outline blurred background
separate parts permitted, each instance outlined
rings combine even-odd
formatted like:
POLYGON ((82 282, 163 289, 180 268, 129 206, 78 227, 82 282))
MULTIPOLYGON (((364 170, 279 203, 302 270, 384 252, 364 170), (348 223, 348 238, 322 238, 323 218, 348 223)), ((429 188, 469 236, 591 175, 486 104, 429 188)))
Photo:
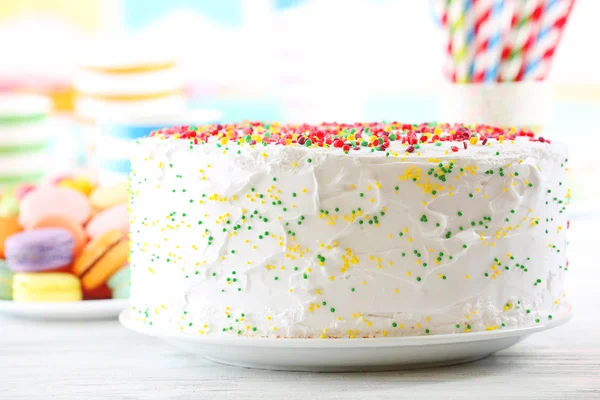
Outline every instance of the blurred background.
MULTIPOLYGON (((46 173, 57 174, 92 165, 101 171, 99 179, 108 183, 118 179, 128 168, 126 143, 118 141, 162 125, 187 124, 249 120, 296 122, 390 120, 414 123, 439 120, 440 88, 446 83, 447 33, 434 1, 392 0, 179 0, 162 1, 124 0, 4 0, 0 1, 0 93, 31 93, 47 96, 53 101, 50 107, 27 98, 4 107, 4 119, 36 113, 49 113, 46 128, 54 140, 49 156, 40 166, 46 173)), ((540 121, 545 137, 569 143, 571 163, 572 214, 586 215, 600 211, 600 177, 595 153, 600 143, 596 118, 600 113, 600 51, 594 40, 600 36, 600 2, 596 0, 576 0, 547 78, 551 86, 553 101, 546 120, 540 121)))

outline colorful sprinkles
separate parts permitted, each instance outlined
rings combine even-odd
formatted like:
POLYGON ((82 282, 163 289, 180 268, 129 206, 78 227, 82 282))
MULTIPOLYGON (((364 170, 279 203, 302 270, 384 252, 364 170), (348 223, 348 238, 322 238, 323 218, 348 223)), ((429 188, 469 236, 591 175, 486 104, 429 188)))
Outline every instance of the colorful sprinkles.
MULTIPOLYGON (((393 141, 405 146, 405 152, 409 154, 419 150, 422 146, 435 145, 445 142, 457 142, 463 146, 451 145, 451 152, 457 152, 461 149, 467 149, 467 144, 485 146, 491 139, 499 142, 512 141, 519 137, 525 137, 532 141, 551 143, 548 139, 538 136, 529 130, 509 128, 505 129, 484 125, 441 124, 436 123, 408 124, 394 122, 341 124, 331 123, 324 123, 317 125, 284 125, 277 123, 265 124, 257 122, 247 122, 236 124, 221 124, 197 126, 180 126, 158 130, 151 133, 151 137, 187 139, 194 144, 214 142, 219 146, 225 146, 233 143, 255 145, 298 145, 310 148, 330 148, 345 151, 368 149, 372 151, 387 151, 393 141)), ((308 164, 313 160, 307 159, 308 164)))

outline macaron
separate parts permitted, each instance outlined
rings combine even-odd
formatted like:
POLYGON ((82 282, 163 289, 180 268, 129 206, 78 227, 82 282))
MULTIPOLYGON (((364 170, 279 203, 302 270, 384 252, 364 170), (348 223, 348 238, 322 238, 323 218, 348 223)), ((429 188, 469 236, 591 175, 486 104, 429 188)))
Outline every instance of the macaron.
POLYGON ((81 284, 78 278, 69 273, 47 273, 43 274, 33 273, 16 273, 13 279, 13 299, 17 302, 59 302, 78 301, 82 300, 81 284))
POLYGON ((98 210, 103 210, 119 204, 123 204, 128 202, 128 191, 129 185, 128 181, 123 182, 108 186, 100 187, 96 188, 91 194, 90 199, 93 207, 98 210))
POLYGON ((5 242, 7 238, 23 230, 22 229, 16 216, 11 217, 0 217, 0 258, 5 258, 5 242))
POLYGON ((129 231, 129 221, 128 208, 126 204, 121 204, 109 208, 95 215, 86 226, 86 234, 92 239, 102 235, 108 231, 113 229, 117 229, 127 235, 129 231))
POLYGON ((64 229, 70 232, 74 240, 73 256, 76 257, 78 256, 88 240, 87 236, 82 227, 82 226, 70 218, 60 215, 48 215, 36 221, 29 229, 32 230, 43 228, 59 228, 64 229))
POLYGON ((70 232, 64 229, 54 228, 44 228, 31 231, 17 233, 7 238, 5 242, 5 250, 6 260, 9 267, 13 272, 39 272, 59 270, 70 265, 73 259, 73 253, 75 242, 73 237, 70 232))
POLYGON ((94 185, 86 179, 63 179, 56 184, 60 187, 70 188, 76 190, 80 192, 86 196, 90 195, 94 189, 94 185))
POLYGON ((12 300, 12 293, 13 273, 8 267, 4 260, 0 260, 0 300, 12 300))
POLYGON ((112 299, 128 299, 130 296, 130 266, 126 265, 110 277, 107 283, 108 286, 112 292, 112 299))
POLYGON ((60 215, 68 217, 78 224, 83 225, 87 222, 92 212, 90 204, 86 196, 76 190, 66 188, 47 186, 42 186, 28 193, 22 200, 20 206, 19 222, 23 227, 32 227, 38 220, 50 215, 60 215))
POLYGON ((91 241, 83 250, 81 254, 75 262, 73 268, 73 273, 81 278, 82 284, 85 290, 92 290, 97 288, 106 283, 110 277, 127 263, 128 259, 130 244, 124 233, 117 229, 113 229, 91 241))

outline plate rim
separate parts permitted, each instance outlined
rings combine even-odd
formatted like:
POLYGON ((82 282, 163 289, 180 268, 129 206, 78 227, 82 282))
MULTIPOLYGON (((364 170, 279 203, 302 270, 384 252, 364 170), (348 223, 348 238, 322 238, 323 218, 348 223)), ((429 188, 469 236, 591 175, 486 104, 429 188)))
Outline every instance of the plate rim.
POLYGON ((121 311, 118 318, 121 325, 125 328, 136 333, 167 340, 180 340, 205 345, 272 348, 283 347, 308 348, 352 348, 416 346, 463 343, 508 338, 518 336, 527 336, 531 334, 555 328, 565 324, 573 318, 574 312, 570 304, 568 310, 559 316, 546 323, 511 329, 463 333, 441 334, 426 336, 415 336, 372 338, 359 338, 355 339, 343 338, 320 339, 314 338, 288 338, 224 337, 215 337, 208 335, 195 336, 178 334, 177 332, 167 332, 153 331, 147 327, 135 324, 130 314, 131 309, 127 308, 121 311))
POLYGON ((102 310, 109 307, 112 309, 121 308, 127 310, 129 306, 129 299, 112 299, 90 300, 86 300, 62 302, 19 302, 12 300, 0 299, 0 314, 14 314, 21 311, 25 312, 34 311, 44 313, 48 313, 48 317, 54 314, 60 314, 66 311, 79 311, 102 310))

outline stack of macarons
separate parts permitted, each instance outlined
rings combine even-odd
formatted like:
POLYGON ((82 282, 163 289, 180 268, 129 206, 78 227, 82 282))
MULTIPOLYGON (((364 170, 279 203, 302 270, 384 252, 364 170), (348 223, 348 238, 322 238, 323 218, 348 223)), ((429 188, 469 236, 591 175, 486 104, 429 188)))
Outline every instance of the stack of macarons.
POLYGON ((43 179, 48 167, 52 153, 52 138, 51 131, 48 127, 48 115, 51 109, 51 100, 45 97, 29 94, 0 94, 0 185, 6 187, 21 183, 37 183, 43 179))
POLYGON ((184 92, 186 80, 181 68, 171 50, 134 38, 123 37, 118 40, 99 41, 90 45, 88 53, 82 54, 79 66, 74 76, 73 85, 76 90, 75 113, 81 124, 92 160, 96 165, 96 148, 98 136, 102 130, 102 124, 148 118, 179 115, 186 110, 186 97, 184 92))
POLYGON ((109 187, 96 187, 86 179, 68 177, 56 180, 53 184, 20 187, 15 190, 18 207, 16 214, 0 216, 0 299, 27 302, 49 302, 120 298, 128 298, 129 282, 128 256, 129 252, 127 201, 128 191, 126 184, 109 187))

